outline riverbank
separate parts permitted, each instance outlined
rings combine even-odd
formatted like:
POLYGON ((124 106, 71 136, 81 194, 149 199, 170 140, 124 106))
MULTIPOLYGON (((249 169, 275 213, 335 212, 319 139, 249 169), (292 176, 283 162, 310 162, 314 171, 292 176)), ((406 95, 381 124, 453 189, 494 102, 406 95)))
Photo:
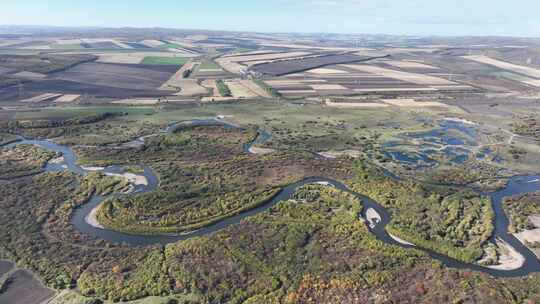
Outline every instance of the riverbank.
POLYGON ((93 208, 85 219, 88 224, 93 227, 99 229, 105 229, 105 227, 100 224, 99 223, 97 219, 97 213, 99 212, 99 208, 103 205, 101 204, 99 204, 99 205, 93 208))
POLYGON ((528 216, 528 220, 532 223, 535 228, 533 229, 524 230, 518 233, 513 234, 522 244, 526 246, 540 259, 540 215, 528 216))
POLYGON ((369 224, 370 229, 371 228, 374 228, 377 224, 381 222, 381 218, 382 219, 380 215, 376 210, 372 208, 368 208, 366 211, 366 219, 369 224))
POLYGON ((251 154, 262 155, 268 154, 276 152, 276 150, 267 148, 253 147, 253 146, 248 149, 248 150, 251 154))
POLYGON ((496 243, 499 249, 499 257, 497 265, 490 265, 485 267, 496 270, 507 270, 505 271, 515 270, 520 268, 524 265, 525 261, 524 256, 519 253, 516 249, 506 242, 501 239, 497 239, 496 243))
POLYGON ((123 174, 117 173, 106 173, 104 174, 108 176, 119 177, 125 179, 130 183, 136 186, 147 186, 149 185, 148 180, 144 175, 139 175, 131 173, 121 173, 123 174))
POLYGON ((387 234, 394 240, 399 243, 403 245, 409 246, 413 246, 416 247, 416 245, 412 243, 406 241, 390 233, 387 234))

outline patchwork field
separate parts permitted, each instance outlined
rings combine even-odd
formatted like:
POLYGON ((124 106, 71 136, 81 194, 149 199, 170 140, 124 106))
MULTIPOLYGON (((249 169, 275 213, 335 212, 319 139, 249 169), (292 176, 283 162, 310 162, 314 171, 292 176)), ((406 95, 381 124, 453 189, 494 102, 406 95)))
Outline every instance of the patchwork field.
POLYGON ((423 74, 418 74, 406 72, 395 70, 387 69, 380 67, 369 65, 344 65, 344 67, 352 69, 358 71, 390 78, 397 79, 403 81, 420 85, 454 85, 455 83, 451 81, 442 78, 436 77, 431 76, 423 74))
POLYGON ((519 65, 514 64, 496 59, 481 55, 476 56, 463 56, 462 58, 483 64, 489 66, 495 67, 505 71, 499 72, 495 72, 491 74, 493 75, 534 87, 540 88, 540 69, 519 65))
POLYGON ((172 53, 162 52, 141 51, 137 52, 133 52, 111 53, 98 53, 99 59, 96 61, 104 63, 130 64, 138 64, 143 63, 144 59, 149 57, 168 58, 177 58, 175 57, 184 58, 194 57, 188 55, 188 56, 172 53))
POLYGON ((243 53, 235 55, 228 56, 224 56, 215 60, 220 65, 226 70, 232 73, 236 74, 240 74, 244 70, 257 63, 259 64, 275 60, 295 58, 313 54, 309 52, 257 52, 253 53, 249 53, 243 53))
POLYGON ((274 88, 285 97, 321 96, 348 95, 372 93, 387 94, 400 93, 425 93, 441 91, 474 91, 473 87, 451 81, 441 77, 428 74, 408 72, 385 68, 375 64, 357 64, 333 65, 322 69, 317 68, 298 73, 290 74, 286 76, 268 79, 264 82, 274 88))
POLYGON ((305 71, 330 65, 349 63, 364 61, 371 59, 369 57, 365 57, 349 54, 331 54, 329 55, 322 55, 317 57, 313 57, 296 59, 284 60, 268 63, 262 63, 258 62, 250 68, 257 72, 273 76, 280 76, 305 71))
POLYGON ((508 70, 516 73, 535 78, 540 78, 540 70, 533 68, 514 64, 491 58, 484 56, 464 56, 464 58, 485 64, 493 66, 500 68, 504 70, 508 70))

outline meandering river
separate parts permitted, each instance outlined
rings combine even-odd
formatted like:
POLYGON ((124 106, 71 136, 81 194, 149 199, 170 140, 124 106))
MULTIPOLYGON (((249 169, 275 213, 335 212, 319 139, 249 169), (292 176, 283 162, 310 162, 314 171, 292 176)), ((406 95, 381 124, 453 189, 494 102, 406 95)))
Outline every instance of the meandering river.
MULTIPOLYGON (((255 215, 268 209, 285 200, 292 198, 297 188, 310 183, 325 183, 352 194, 361 199, 364 207, 361 217, 366 218, 365 212, 371 207, 380 215, 381 220, 368 229, 380 240, 386 243, 407 248, 413 247, 395 241, 384 229, 391 219, 389 212, 378 203, 363 195, 352 191, 345 185, 335 180, 322 177, 311 177, 284 187, 279 193, 266 203, 256 208, 228 218, 214 224, 190 233, 181 235, 133 235, 95 227, 89 224, 87 219, 92 210, 104 201, 107 197, 96 195, 91 198, 89 202, 75 210, 72 220, 73 226, 81 232, 110 242, 123 243, 134 246, 145 246, 155 244, 166 244, 210 234, 221 230, 231 225, 239 223, 242 219, 255 215)), ((522 276, 535 272, 540 272, 540 261, 533 253, 508 231, 509 221, 503 209, 502 202, 504 197, 540 191, 540 175, 510 177, 508 184, 504 189, 488 194, 491 199, 496 218, 494 231, 492 239, 500 238, 514 248, 524 257, 525 261, 520 268, 513 270, 498 270, 485 267, 474 264, 464 263, 432 251, 416 247, 425 252, 448 267, 473 270, 488 273, 495 276, 504 277, 522 276)), ((85 176, 89 171, 77 164, 77 157, 70 147, 57 144, 49 140, 29 140, 24 139, 6 146, 11 147, 16 145, 27 144, 35 145, 47 150, 61 153, 64 161, 53 163, 48 163, 44 169, 48 172, 68 171, 85 176)), ((148 184, 135 185, 134 191, 130 194, 116 194, 119 195, 133 195, 141 193, 154 191, 159 185, 159 180, 155 173, 148 167, 143 165, 144 171, 143 175, 147 178, 148 184)), ((233 127, 239 126, 219 120, 211 119, 207 120, 184 121, 169 125, 164 132, 172 132, 180 125, 207 125, 218 124, 233 127)), ((253 144, 260 144, 270 139, 272 134, 260 129, 258 138, 243 148, 246 153, 253 144)), ((111 166, 103 169, 104 173, 124 173, 124 169, 119 166, 111 166)), ((144 137, 133 142, 144 144, 144 137)))

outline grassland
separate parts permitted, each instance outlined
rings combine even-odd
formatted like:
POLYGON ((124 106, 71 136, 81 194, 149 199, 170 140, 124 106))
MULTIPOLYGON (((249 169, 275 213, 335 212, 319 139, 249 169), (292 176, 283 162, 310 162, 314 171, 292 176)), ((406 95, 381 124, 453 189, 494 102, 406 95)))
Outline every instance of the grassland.
POLYGON ((190 60, 189 58, 179 57, 157 57, 149 56, 151 57, 146 57, 142 60, 141 64, 160 65, 172 65, 181 66, 188 62, 190 60))

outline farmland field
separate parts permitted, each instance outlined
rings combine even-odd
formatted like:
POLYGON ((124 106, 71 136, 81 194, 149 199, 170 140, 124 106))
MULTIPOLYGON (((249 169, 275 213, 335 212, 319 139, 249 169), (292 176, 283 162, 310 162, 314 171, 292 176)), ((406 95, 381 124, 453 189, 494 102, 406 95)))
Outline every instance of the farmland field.
POLYGON ((142 62, 142 64, 157 65, 173 65, 180 66, 186 63, 189 59, 190 58, 178 57, 145 57, 142 62))
POLYGON ((138 66, 132 66, 95 63, 89 63, 80 65, 67 71, 55 74, 55 78, 67 81, 75 81, 88 84, 139 90, 148 90, 157 88, 173 74, 168 71, 163 71, 145 68, 144 65, 138 66))
POLYGON ((363 57, 355 55, 345 54, 341 55, 326 55, 318 57, 314 57, 303 59, 297 59, 287 60, 270 63, 257 64, 251 68, 256 71, 274 76, 279 76, 299 72, 331 65, 366 61, 370 59, 369 57, 363 57))

